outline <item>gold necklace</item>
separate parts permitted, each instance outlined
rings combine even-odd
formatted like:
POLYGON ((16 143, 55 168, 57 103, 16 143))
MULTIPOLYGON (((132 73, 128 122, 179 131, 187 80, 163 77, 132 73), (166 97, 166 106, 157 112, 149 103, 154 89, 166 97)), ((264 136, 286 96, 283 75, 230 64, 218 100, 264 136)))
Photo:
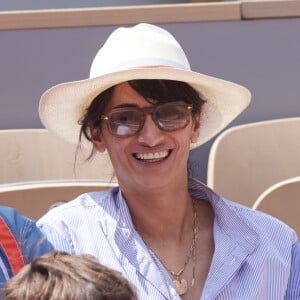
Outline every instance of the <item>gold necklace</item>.
POLYGON ((196 254, 196 250, 197 228, 197 217, 195 205, 194 200, 193 201, 194 220, 193 223, 193 235, 192 242, 190 248, 189 254, 187 256, 183 266, 180 270, 176 272, 169 269, 160 257, 145 243, 149 250, 150 250, 150 254, 151 254, 157 257, 171 275, 172 275, 174 284, 177 292, 180 296, 185 294, 188 290, 188 283, 186 279, 181 276, 183 273, 192 256, 193 264, 191 287, 195 286, 194 285, 195 279, 195 272, 196 266, 195 262, 196 254))
POLYGON ((192 279, 191 283, 191 287, 195 286, 194 285, 195 277, 195 263, 196 249, 197 227, 197 217, 195 205, 193 200, 194 221, 193 222, 193 237, 189 253, 182 268, 178 271, 176 272, 171 270, 162 262, 168 271, 173 277, 173 282, 179 295, 183 295, 187 292, 188 288, 188 283, 186 279, 181 276, 183 273, 192 256, 193 264, 192 279))

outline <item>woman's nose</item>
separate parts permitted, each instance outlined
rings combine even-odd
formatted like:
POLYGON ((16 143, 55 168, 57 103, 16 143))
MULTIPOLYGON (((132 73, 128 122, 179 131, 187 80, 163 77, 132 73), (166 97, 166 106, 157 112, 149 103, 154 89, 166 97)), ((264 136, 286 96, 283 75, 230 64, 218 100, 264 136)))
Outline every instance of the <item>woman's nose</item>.
POLYGON ((158 145, 162 142, 163 138, 163 133, 157 126, 154 122, 150 114, 146 114, 145 121, 143 127, 139 133, 137 137, 138 141, 142 144, 149 147, 153 147, 158 145))

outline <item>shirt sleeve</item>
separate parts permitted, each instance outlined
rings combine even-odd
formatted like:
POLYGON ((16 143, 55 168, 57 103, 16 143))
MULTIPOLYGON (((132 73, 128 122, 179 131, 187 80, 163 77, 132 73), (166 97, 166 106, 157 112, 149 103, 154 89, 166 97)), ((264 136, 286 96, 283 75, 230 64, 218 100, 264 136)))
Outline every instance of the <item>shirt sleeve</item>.
POLYGON ((25 219, 23 227, 20 231, 20 238, 19 242, 21 245, 24 258, 24 262, 25 264, 31 261, 35 258, 48 252, 53 251, 53 247, 51 244, 43 234, 39 228, 37 227, 35 222, 29 219, 25 219))
POLYGON ((53 251, 53 247, 43 234, 34 221, 19 213, 18 211, 11 207, 4 206, 0 206, 1 229, 0 236, 1 240, 0 253, 0 268, 2 272, 0 272, 0 281, 3 283, 16 274, 23 265, 28 263, 38 256, 42 255, 51 251, 53 251))
POLYGON ((38 224, 39 227, 43 233, 47 238, 48 241, 53 245, 54 249, 58 251, 62 251, 66 252, 70 254, 75 254, 75 252, 74 247, 72 242, 57 232, 50 226, 44 223, 38 224))
POLYGON ((300 299, 300 242, 298 242, 293 245, 292 252, 291 272, 284 300, 291 300, 300 299))

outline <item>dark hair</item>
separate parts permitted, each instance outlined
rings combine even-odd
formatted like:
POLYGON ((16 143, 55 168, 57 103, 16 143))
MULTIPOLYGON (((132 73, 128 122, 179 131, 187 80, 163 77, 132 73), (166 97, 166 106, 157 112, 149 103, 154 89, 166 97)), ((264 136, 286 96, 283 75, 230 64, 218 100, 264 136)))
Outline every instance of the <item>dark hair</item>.
MULTIPOLYGON (((203 97, 192 87, 188 84, 184 82, 171 80, 143 79, 133 80, 128 81, 130 86, 150 103, 163 103, 168 102, 183 101, 193 105, 192 117, 201 112, 201 108, 205 101, 203 97)), ((100 116, 104 114, 113 93, 114 87, 111 87, 95 97, 88 108, 86 110, 82 118, 79 122, 81 126, 79 142, 82 140, 82 134, 88 140, 92 142, 92 139, 90 131, 91 128, 101 128, 101 120, 100 116)))
POLYGON ((94 256, 86 254, 71 255, 63 252, 55 251, 36 258, 33 262, 23 267, 18 274, 8 281, 3 290, 3 300, 99 300, 138 300, 135 291, 127 279, 118 272, 111 269, 100 264, 94 256))

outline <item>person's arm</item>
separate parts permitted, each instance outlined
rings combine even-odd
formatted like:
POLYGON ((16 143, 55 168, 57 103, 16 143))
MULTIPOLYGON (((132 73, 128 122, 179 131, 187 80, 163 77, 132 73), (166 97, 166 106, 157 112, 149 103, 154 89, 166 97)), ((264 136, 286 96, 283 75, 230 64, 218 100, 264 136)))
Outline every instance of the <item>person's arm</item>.
POLYGON ((52 245, 47 239, 40 229, 37 226, 35 222, 29 219, 23 219, 23 225, 22 230, 20 227, 20 236, 19 241, 22 251, 24 259, 24 264, 31 262, 35 258, 42 255, 54 250, 52 245))
POLYGON ((21 214, 12 207, 0 206, 0 279, 1 287, 8 279, 12 277, 26 264, 38 256, 53 250, 52 246, 46 239, 38 227, 37 227, 35 222, 21 214))
POLYGON ((1 207, 1 214, 7 225, 14 237, 23 257, 24 263, 25 264, 31 261, 36 257, 49 252, 53 250, 51 243, 45 237, 34 221, 21 214, 13 208, 7 207, 1 207))
POLYGON ((291 269, 290 276, 284 300, 293 300, 300 299, 300 242, 298 242, 294 244, 292 251, 292 256, 291 269))

